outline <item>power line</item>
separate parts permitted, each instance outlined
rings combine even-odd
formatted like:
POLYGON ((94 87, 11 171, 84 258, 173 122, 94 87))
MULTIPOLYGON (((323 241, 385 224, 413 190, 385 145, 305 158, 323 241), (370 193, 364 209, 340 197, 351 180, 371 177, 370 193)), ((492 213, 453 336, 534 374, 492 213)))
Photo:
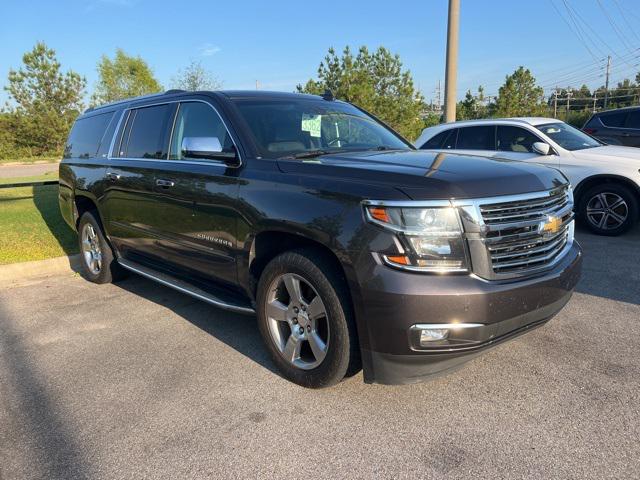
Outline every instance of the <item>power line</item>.
POLYGON ((640 37, 636 32, 627 19, 625 13, 622 8, 618 0, 613 0, 614 3, 619 11, 624 23, 625 23, 631 33, 640 41, 640 37))
POLYGON ((593 58, 594 60, 598 60, 596 56, 591 49, 586 43, 584 39, 577 30, 575 30, 569 22, 565 18, 560 11, 556 5, 553 0, 549 0, 552 6, 556 11, 561 18, 567 25, 569 28, 576 36, 580 42, 593 58))
POLYGON ((624 36, 620 31, 614 21, 609 14, 602 4, 601 0, 596 0, 600 8, 603 12, 608 22, 612 27, 614 31, 623 44, 628 50, 632 51, 633 49, 627 42, 624 36))

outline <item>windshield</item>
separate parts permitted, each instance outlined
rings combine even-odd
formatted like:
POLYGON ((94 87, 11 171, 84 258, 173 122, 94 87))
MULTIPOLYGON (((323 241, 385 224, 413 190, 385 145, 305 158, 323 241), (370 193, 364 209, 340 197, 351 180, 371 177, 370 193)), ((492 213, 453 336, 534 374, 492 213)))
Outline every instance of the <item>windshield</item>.
POLYGON ((553 123, 538 125, 536 128, 545 134, 549 137, 564 149, 572 151, 590 148, 599 147, 603 144, 579 130, 563 122, 553 123))
POLYGON ((261 155, 268 158, 303 157, 310 157, 327 153, 362 150, 410 149, 411 147, 397 135, 371 117, 349 104, 336 101, 315 100, 301 97, 300 99, 238 99, 233 101, 248 125, 261 155))

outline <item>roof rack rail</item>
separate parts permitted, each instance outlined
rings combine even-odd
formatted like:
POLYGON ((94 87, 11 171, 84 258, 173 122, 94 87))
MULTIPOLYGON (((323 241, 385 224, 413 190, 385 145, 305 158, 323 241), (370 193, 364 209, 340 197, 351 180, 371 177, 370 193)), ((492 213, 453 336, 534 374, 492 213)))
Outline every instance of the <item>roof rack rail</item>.
POLYGON ((181 93, 185 93, 185 90, 177 89, 171 89, 164 92, 161 92, 150 94, 122 99, 89 108, 85 110, 85 114, 86 113, 108 107, 139 100, 150 98, 159 97, 165 95, 181 93))

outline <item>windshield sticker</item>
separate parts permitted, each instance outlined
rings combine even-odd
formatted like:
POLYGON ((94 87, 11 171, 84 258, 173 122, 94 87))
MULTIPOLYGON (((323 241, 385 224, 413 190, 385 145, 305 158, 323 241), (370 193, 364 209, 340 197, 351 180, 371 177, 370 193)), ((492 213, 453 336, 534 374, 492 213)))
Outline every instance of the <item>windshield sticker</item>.
POLYGON ((304 114, 303 113, 302 118, 301 130, 309 132, 311 137, 321 137, 321 125, 322 115, 304 114))

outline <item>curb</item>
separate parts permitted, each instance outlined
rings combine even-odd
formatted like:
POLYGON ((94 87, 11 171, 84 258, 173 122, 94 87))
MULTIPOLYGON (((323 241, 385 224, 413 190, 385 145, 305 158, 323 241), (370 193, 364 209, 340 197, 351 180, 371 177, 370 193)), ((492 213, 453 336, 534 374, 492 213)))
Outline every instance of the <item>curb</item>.
POLYGON ((80 266, 80 254, 59 257, 43 260, 17 263, 5 265, 0 265, 0 286, 4 286, 20 280, 28 280, 46 277, 54 275, 77 272, 80 266))

